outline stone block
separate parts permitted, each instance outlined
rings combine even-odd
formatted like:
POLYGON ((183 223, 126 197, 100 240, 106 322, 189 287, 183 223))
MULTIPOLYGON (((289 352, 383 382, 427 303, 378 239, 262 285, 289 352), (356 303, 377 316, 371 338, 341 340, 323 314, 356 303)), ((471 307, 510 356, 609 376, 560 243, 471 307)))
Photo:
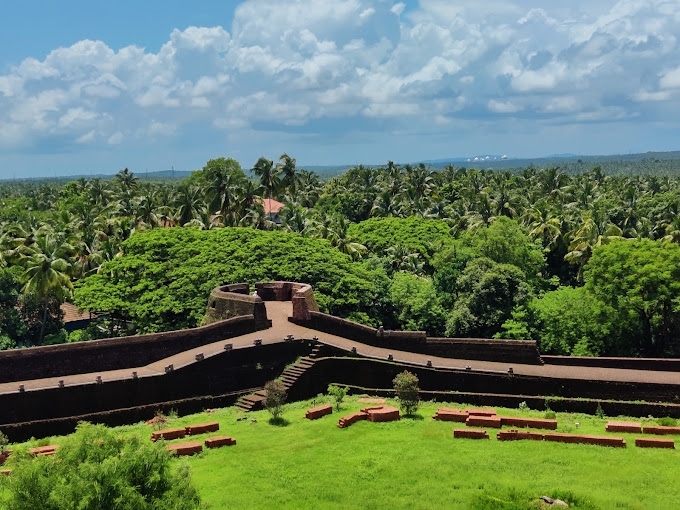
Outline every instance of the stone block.
POLYGON ((198 424, 194 425, 190 425, 185 427, 186 433, 188 436, 211 432, 215 432, 219 430, 219 422, 210 422, 208 423, 198 424))
POLYGON ((642 433, 642 427, 641 423, 637 422, 619 422, 611 421, 607 423, 605 429, 607 432, 611 432, 642 433))
POLYGON ((171 440, 180 438, 184 438, 186 434, 186 428, 173 428, 171 429, 166 429, 152 432, 151 436, 151 440, 155 442, 160 439, 171 440))
POLYGON ((183 443, 178 443, 166 446, 166 448, 169 452, 173 453, 177 456, 187 456, 202 452, 202 447, 201 443, 197 442, 187 442, 183 443))
POLYGON ((666 435, 680 435, 680 427, 658 426, 643 426, 643 434, 666 435))
POLYGON ((7 469, 5 470, 0 470, 0 475, 6 476, 10 476, 12 472, 12 470, 7 469))
POLYGON ((357 421, 369 419, 367 413, 361 412, 353 413, 349 415, 343 417, 339 419, 338 426, 340 428, 345 428, 351 425, 357 421))
POLYGON ((366 412, 368 416, 368 420, 372 422, 385 422, 399 420, 400 418, 400 414, 398 409, 394 407, 388 406, 383 406, 377 409, 371 409, 366 412))
POLYGON ((458 409, 450 408, 439 408, 433 418, 437 420, 444 421, 459 422, 463 423, 468 419, 468 414, 458 409))
POLYGON ((474 429, 454 429, 453 433, 453 437, 456 438, 479 439, 489 439, 489 436, 486 430, 474 429))
POLYGON ((324 405, 309 409, 306 413, 305 418, 312 420, 318 419, 326 415, 332 414, 333 408, 331 404, 326 404, 328 405, 324 405))
POLYGON ((32 454, 38 456, 45 456, 54 455, 57 449, 58 449, 58 445, 48 445, 46 446, 30 448, 29 451, 32 454))
POLYGON ((234 438, 227 436, 220 436, 216 437, 212 437, 205 440, 205 446, 208 448, 217 448, 225 446, 231 446, 236 444, 236 440, 234 438))
POLYGON ((646 438, 635 438, 635 446, 642 448, 661 448, 674 449, 675 447, 673 439, 646 438))
POLYGON ((465 411, 468 415, 473 416, 494 416, 497 414, 495 409, 486 408, 467 408, 465 411))
POLYGON ((501 418, 496 416, 490 416, 472 415, 467 418, 465 422, 467 426, 478 427, 501 428, 502 425, 501 418))
POLYGON ((579 444, 587 444, 614 447, 626 447, 626 443, 624 439, 619 437, 568 434, 554 433, 547 433, 543 436, 545 441, 579 444))
POLYGON ((497 433, 497 439, 500 441, 528 440, 534 440, 541 441, 544 439, 544 435, 540 433, 524 431, 519 431, 515 429, 505 431, 501 431, 497 433))
POLYGON ((501 421, 503 426, 508 426, 524 428, 531 428, 553 430, 557 430, 557 421, 552 419, 527 418, 521 417, 508 417, 502 416, 501 421))

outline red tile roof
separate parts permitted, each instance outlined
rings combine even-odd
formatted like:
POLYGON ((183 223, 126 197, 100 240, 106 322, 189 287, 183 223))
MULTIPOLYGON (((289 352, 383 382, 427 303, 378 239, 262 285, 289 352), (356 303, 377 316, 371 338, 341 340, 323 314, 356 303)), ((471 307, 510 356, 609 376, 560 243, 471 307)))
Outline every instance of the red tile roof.
MULTIPOLYGON (((268 198, 263 200, 263 205, 265 213, 270 214, 270 213, 274 214, 278 214, 284 206, 284 204, 273 199, 268 198)), ((257 201, 262 203, 262 199, 257 199, 257 201)))
POLYGON ((63 320, 64 324, 84 320, 88 320, 96 316, 86 311, 81 311, 74 305, 70 303, 63 303, 60 307, 62 312, 64 313, 64 318, 63 320))

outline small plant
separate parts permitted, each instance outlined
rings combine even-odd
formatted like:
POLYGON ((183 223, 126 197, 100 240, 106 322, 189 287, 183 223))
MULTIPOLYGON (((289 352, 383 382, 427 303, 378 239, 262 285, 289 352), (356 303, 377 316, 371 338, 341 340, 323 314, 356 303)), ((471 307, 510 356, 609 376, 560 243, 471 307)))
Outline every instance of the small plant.
POLYGON ((677 424, 677 420, 673 418, 669 417, 662 417, 657 420, 657 423, 662 426, 676 426, 677 424))
POLYGON ((265 408, 271 413, 273 420, 279 420, 281 414, 287 397, 285 387, 282 381, 274 380, 266 383, 264 388, 266 393, 265 399, 263 403, 265 408))
POLYGON ((598 402, 595 415, 599 418, 602 419, 606 416, 605 415, 600 402, 598 402))
POLYGON ((1 454, 6 450, 9 443, 9 441, 6 435, 0 431, 0 454, 1 454))
POLYGON ((336 410, 339 411, 340 409, 340 405, 344 399, 348 392, 348 388, 335 385, 332 384, 328 386, 327 394, 333 398, 335 402, 336 410))
POLYGON ((164 429, 167 425, 169 421, 168 417, 159 409, 155 414, 153 420, 153 426, 155 430, 160 430, 164 429))
POLYGON ((172 408, 171 408, 168 414, 168 419, 174 419, 178 418, 178 413, 176 409, 172 408))
POLYGON ((527 404, 526 401, 521 401, 518 407, 521 412, 525 412, 529 409, 527 404))
POLYGON ((546 412, 552 410, 550 406, 554 401, 554 399, 549 397, 548 397, 546 398, 545 399, 545 408, 546 412))
POLYGON ((556 419, 556 414, 555 412, 551 410, 547 410, 544 414, 544 418, 547 419, 556 419))
POLYGON ((419 406, 419 381, 417 376, 408 371, 404 371, 396 376, 393 381, 395 393, 400 402, 400 406, 406 415, 413 415, 419 406))

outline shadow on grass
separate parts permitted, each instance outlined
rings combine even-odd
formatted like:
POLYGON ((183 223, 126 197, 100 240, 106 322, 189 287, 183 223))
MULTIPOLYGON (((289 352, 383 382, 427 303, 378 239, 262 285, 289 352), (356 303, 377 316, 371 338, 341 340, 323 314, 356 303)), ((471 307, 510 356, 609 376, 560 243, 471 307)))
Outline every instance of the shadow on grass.
POLYGON ((424 419, 424 417, 420 414, 413 413, 411 414, 405 414, 402 416, 404 419, 408 419, 416 421, 423 421, 424 419))
POLYGON ((280 427, 284 427, 290 425, 290 421, 284 418, 279 416, 280 417, 273 417, 269 419, 268 423, 271 425, 280 427))

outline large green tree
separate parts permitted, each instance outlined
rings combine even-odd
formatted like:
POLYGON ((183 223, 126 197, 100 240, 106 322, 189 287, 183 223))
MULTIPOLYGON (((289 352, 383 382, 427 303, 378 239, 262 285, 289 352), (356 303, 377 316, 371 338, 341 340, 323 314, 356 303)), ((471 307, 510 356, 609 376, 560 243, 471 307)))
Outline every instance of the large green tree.
POLYGON ((204 314, 208 295, 214 287, 228 283, 276 280, 300 281, 313 284, 319 305, 324 310, 344 317, 361 312, 372 322, 379 322, 378 289, 375 283, 387 278, 379 268, 369 269, 336 249, 326 240, 305 238, 295 233, 260 231, 248 228, 229 228, 201 231, 184 227, 138 232, 123 244, 123 255, 104 264, 100 272, 85 279, 76 287, 75 304, 86 310, 109 313, 116 317, 132 320, 140 333, 193 327, 199 324, 204 314))
POLYGON ((625 326, 625 330, 634 338, 640 355, 655 356, 680 353, 680 247, 674 243, 644 240, 616 241, 594 249, 592 256, 584 269, 585 286, 588 292, 610 307, 616 315, 616 322, 625 326))

